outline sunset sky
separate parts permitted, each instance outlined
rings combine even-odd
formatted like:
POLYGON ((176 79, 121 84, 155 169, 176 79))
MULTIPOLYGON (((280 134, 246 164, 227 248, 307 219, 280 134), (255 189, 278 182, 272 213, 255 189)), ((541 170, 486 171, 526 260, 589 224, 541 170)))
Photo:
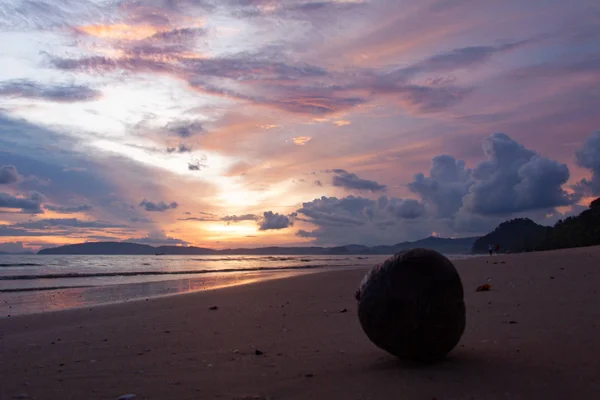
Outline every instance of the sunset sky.
POLYGON ((148 0, 2 0, 0 8, 0 250, 16 251, 89 241, 124 240, 150 244, 191 245, 216 248, 285 245, 389 244, 431 236, 462 237, 484 234, 509 217, 527 216, 545 225, 581 211, 600 190, 600 5, 595 1, 365 0, 148 0))

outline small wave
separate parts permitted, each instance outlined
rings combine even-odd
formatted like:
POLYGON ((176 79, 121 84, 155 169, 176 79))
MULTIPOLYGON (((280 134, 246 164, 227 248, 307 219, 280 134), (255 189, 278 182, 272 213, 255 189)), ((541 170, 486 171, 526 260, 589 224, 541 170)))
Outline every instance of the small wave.
MULTIPOLYGON (((173 275, 189 275, 215 273, 257 272, 260 271, 279 271, 294 270, 319 269, 332 267, 331 265, 302 265, 300 266, 276 267, 259 267, 242 269, 238 268, 207 270, 189 270, 167 271, 138 271, 116 272, 82 273, 66 273, 48 274, 22 275, 0 276, 0 281, 17 280, 55 279, 84 278, 109 277, 148 276, 173 275)), ((341 267, 356 266, 356 264, 347 264, 343 265, 335 265, 334 267, 341 267)))
POLYGON ((0 263, 0 267, 28 267, 39 266, 43 266, 43 264, 31 263, 0 263))
POLYGON ((94 287, 89 285, 85 285, 83 286, 64 286, 42 287, 25 288, 5 289, 0 289, 0 293, 14 293, 22 292, 45 291, 55 290, 68 289, 76 289, 94 287))

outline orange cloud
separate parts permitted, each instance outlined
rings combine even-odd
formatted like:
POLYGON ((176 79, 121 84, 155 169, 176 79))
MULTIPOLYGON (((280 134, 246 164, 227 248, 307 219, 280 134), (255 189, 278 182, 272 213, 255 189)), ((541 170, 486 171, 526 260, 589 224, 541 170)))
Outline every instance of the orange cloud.
POLYGON ((140 40, 141 39, 147 38, 161 31, 161 30, 156 27, 149 25, 138 25, 116 24, 110 25, 89 25, 78 27, 78 30, 83 32, 89 35, 104 39, 140 40))
POLYGON ((344 120, 337 120, 339 121, 334 121, 333 124, 339 127, 345 126, 346 125, 350 125, 351 123, 350 121, 344 120))
POLYGON ((299 136, 297 137, 293 137, 292 141, 293 139, 294 144, 301 146, 307 144, 312 138, 308 136, 299 136))

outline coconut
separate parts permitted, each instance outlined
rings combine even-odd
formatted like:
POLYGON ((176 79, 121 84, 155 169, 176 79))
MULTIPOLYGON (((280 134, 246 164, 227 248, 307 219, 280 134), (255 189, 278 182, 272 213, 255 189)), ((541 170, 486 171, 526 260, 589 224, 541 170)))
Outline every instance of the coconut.
POLYGON ((413 362, 434 362, 443 359, 458 343, 465 329, 466 317, 462 283, 459 274, 450 260, 434 250, 417 248, 397 254, 371 269, 364 278, 356 295, 358 302, 358 314, 361 325, 368 338, 377 346, 403 360, 413 362))

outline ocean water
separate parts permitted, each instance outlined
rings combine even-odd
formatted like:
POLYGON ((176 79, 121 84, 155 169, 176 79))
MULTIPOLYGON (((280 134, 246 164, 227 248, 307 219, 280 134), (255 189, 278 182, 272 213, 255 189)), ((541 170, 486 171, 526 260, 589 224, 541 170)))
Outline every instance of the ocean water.
MULTIPOLYGON (((143 299, 173 294, 213 289, 328 270, 369 267, 382 262, 389 256, 372 255, 312 256, 172 256, 140 256, 16 255, 0 255, 0 318, 11 316, 143 299)), ((466 256, 450 256, 455 259, 466 256)))
POLYGON ((280 256, 143 256, 13 255, 0 255, 0 317, 3 317, 112 303, 201 290, 206 290, 315 272, 330 269, 358 268, 373 265, 384 260, 387 256, 280 256))

